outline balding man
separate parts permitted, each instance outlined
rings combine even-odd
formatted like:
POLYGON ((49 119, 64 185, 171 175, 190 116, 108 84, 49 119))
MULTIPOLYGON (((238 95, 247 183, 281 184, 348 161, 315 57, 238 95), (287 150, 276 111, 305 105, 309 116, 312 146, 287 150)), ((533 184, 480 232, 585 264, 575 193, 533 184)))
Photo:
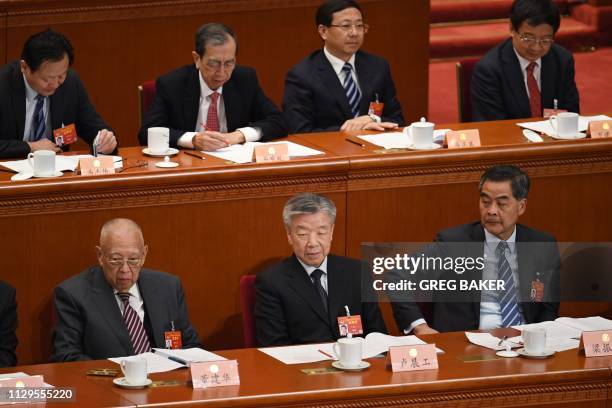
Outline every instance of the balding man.
POLYGON ((126 219, 112 219, 102 227, 99 245, 96 250, 99 265, 91 267, 80 274, 65 281, 55 289, 54 300, 57 313, 57 322, 53 335, 53 361, 70 361, 106 358, 138 354, 148 351, 153 347, 166 348, 166 332, 179 331, 183 348, 200 347, 197 333, 190 324, 182 286, 178 278, 169 274, 142 268, 148 253, 140 227, 133 221, 126 219))

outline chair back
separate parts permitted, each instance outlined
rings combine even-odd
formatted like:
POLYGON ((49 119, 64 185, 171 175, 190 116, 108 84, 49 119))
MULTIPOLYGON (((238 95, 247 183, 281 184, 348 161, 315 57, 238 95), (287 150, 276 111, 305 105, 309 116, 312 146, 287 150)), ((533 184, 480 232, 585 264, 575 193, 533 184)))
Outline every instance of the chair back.
POLYGON ((471 86, 472 74, 475 66, 479 59, 480 58, 466 58, 457 62, 456 66, 457 86, 457 91, 459 115, 460 122, 472 122, 471 86))
POLYGON ((255 275, 245 275, 240 278, 239 287, 241 308, 242 310, 244 347, 252 348, 257 346, 256 337, 254 312, 255 306, 255 275))
POLYGON ((142 126, 144 115, 150 107, 154 97, 156 93, 156 85, 155 81, 147 81, 138 86, 138 95, 139 115, 140 123, 142 126))

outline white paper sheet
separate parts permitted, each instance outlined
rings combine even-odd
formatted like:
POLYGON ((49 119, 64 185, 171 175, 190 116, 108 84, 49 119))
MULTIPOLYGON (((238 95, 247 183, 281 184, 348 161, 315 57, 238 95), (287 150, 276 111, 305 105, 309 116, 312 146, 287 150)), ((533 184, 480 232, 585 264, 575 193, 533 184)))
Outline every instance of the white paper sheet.
POLYGON ((122 360, 128 360, 138 358, 145 358, 147 361, 147 371, 149 374, 154 373, 166 372, 185 367, 185 365, 176 362, 151 352, 147 352, 135 356, 121 357, 109 358, 109 360, 119 365, 122 360))
POLYGON ((544 322, 514 326, 512 327, 521 331, 526 327, 533 328, 544 328, 547 333, 547 338, 568 339, 576 339, 580 338, 581 330, 576 329, 569 326, 561 323, 557 321, 546 321, 544 322))
MULTIPOLYGON (((529 122, 517 123, 518 126, 532 130, 536 132, 544 133, 549 136, 555 135, 556 133, 550 124, 549 119, 541 121, 529 122)), ((598 115, 594 116, 579 116, 579 131, 584 132, 588 127, 589 121, 606 120, 611 120, 611 118, 605 115, 598 115)))
MULTIPOLYGON (((360 135, 356 137, 385 149, 402 148, 408 148, 412 142, 411 138, 402 132, 386 132, 388 133, 383 133, 367 135, 360 135)), ((439 129, 434 131, 434 142, 439 142, 443 141, 445 134, 451 129, 439 129)))
POLYGON ((258 350, 286 364, 298 364, 309 363, 328 360, 332 360, 333 354, 329 353, 330 357, 318 351, 323 349, 330 343, 322 343, 320 344, 312 344, 291 346, 260 348, 258 350))
POLYGON ((268 143, 254 142, 250 142, 242 144, 233 145, 213 152, 206 151, 202 151, 202 153, 222 159, 240 164, 249 163, 253 161, 253 153, 256 146, 270 144, 276 144, 283 143, 288 145, 289 156, 293 158, 298 157, 305 157, 325 154, 325 153, 302 145, 287 141, 275 142, 268 143))
MULTIPOLYGON (((280 361, 286 364, 299 364, 338 359, 333 347, 334 343, 322 343, 318 344, 267 348, 260 348, 259 350, 280 361)), ((362 359, 372 358, 380 354, 388 351, 390 346, 422 345, 426 343, 414 335, 408 336, 392 336, 380 333, 370 333, 365 338, 363 342, 362 359)), ((437 348, 437 353, 443 353, 443 350, 437 348)))
MULTIPOLYGON (((83 158, 94 157, 91 155, 74 155, 70 156, 60 155, 56 155, 56 171, 73 171, 77 168, 79 159, 83 158)), ((7 161, 0 162, 0 164, 18 173, 32 173, 33 170, 28 160, 24 159, 25 160, 7 161)), ((122 168, 122 158, 119 156, 108 156, 113 158, 115 168, 122 168)))
POLYGON ((489 333, 480 333, 464 332, 469 342, 489 349, 498 351, 506 349, 506 344, 510 343, 510 346, 513 348, 521 345, 513 342, 509 342, 510 339, 506 339, 506 341, 500 344, 501 339, 492 335, 489 333))
POLYGON ((599 316, 591 316, 593 317, 579 318, 561 317, 556 319, 556 323, 557 322, 578 330, 583 331, 610 330, 612 330, 612 320, 605 319, 599 316))
POLYGON ((173 357, 186 362, 188 366, 190 363, 199 362, 204 362, 213 361, 226 360, 226 358, 200 348, 179 349, 173 350, 169 349, 153 348, 154 353, 166 358, 173 357))

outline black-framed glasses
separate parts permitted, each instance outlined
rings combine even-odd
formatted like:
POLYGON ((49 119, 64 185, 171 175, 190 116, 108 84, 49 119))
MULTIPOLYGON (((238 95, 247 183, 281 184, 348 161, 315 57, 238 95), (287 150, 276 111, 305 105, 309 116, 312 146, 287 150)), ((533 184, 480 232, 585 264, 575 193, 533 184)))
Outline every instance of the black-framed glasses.
POLYGON ((369 25, 360 23, 361 24, 351 24, 345 23, 347 24, 336 25, 332 24, 328 27, 333 27, 340 28, 342 31, 347 32, 351 31, 351 29, 355 29, 356 32, 360 32, 367 33, 369 29, 369 25))
POLYGON ((538 45, 542 47, 549 47, 554 41, 554 39, 552 38, 537 39, 533 37, 523 34, 518 34, 520 40, 524 45, 529 46, 538 45))

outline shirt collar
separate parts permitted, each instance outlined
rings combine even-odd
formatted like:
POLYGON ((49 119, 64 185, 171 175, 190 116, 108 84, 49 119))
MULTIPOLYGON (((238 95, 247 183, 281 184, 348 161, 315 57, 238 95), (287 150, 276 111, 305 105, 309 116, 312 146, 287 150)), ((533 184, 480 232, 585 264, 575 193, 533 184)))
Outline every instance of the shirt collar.
MULTIPOLYGON (((514 47, 513 48, 513 49, 519 61, 520 66, 523 73, 525 73, 527 67, 531 62, 520 55, 514 47)), ((537 65, 536 69, 537 68, 541 68, 541 58, 540 58, 534 61, 537 65)))
MULTIPOLYGON (((501 240, 496 236, 492 234, 485 229, 484 228, 485 236, 485 242, 489 248, 495 250, 497 246, 501 240)), ((509 238, 505 241, 508 245, 510 251, 513 253, 515 252, 516 234, 516 227, 515 225, 513 232, 509 238)))
MULTIPOLYGON (((332 66, 333 70, 335 71, 336 75, 339 75, 346 62, 342 60, 333 55, 328 51, 326 47, 324 47, 324 53, 326 57, 332 66)), ((355 55, 354 53, 348 61, 347 61, 353 68, 354 71, 355 69, 355 55)))
POLYGON ((326 276, 327 274, 327 255, 322 262, 318 267, 305 264, 300 258, 296 256, 296 257, 309 276, 309 278, 314 271, 314 270, 318 269, 322 271, 326 276))
MULTIPOLYGON (((134 283, 130 288, 128 292, 134 297, 137 302, 141 302, 142 300, 137 283, 134 283)), ((114 289, 113 290, 113 291, 116 296, 119 292, 118 290, 114 289)))
POLYGON ((24 83, 25 85, 25 95, 27 100, 30 101, 34 101, 38 93, 31 87, 26 79, 24 74, 22 74, 24 83))
MULTIPOLYGON (((201 90, 200 97, 202 99, 207 97, 216 91, 211 90, 204 80, 200 71, 198 70, 199 73, 198 78, 199 76, 200 90, 201 90)), ((219 94, 222 94, 223 85, 216 90, 219 94)))

